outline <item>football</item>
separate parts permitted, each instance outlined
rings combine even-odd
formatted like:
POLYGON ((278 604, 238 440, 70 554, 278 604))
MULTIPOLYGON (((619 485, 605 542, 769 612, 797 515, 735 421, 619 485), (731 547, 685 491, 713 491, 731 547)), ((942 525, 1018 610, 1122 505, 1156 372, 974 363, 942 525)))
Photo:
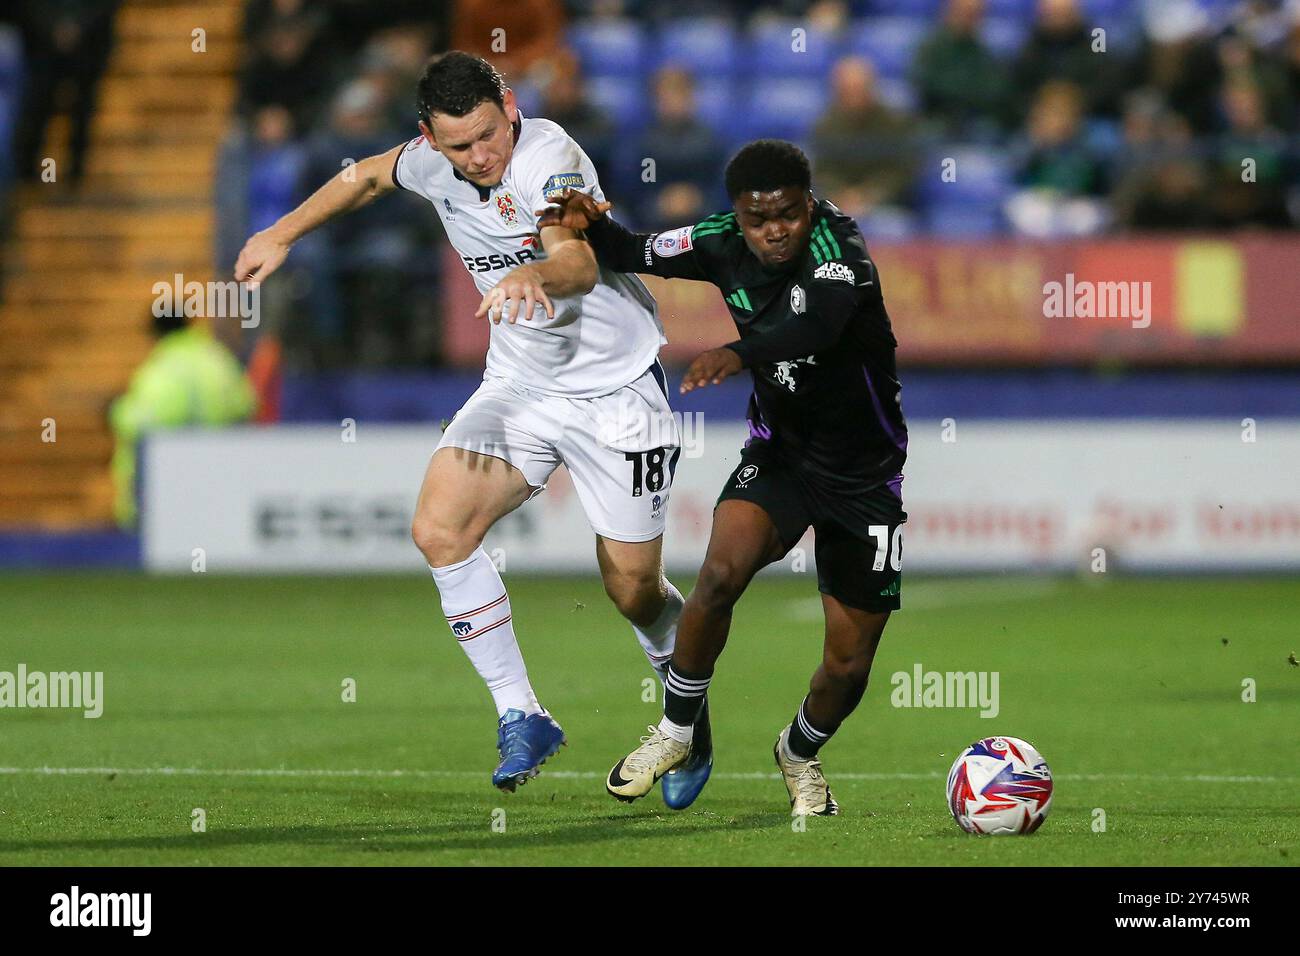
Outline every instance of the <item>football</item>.
POLYGON ((971 744, 954 761, 947 779, 947 795, 949 808, 957 824, 968 833, 992 835, 1028 834, 1034 832, 1045 820, 1050 807, 1053 791, 1051 772, 1045 760, 1033 746, 1021 739, 1007 736, 992 736, 971 744))

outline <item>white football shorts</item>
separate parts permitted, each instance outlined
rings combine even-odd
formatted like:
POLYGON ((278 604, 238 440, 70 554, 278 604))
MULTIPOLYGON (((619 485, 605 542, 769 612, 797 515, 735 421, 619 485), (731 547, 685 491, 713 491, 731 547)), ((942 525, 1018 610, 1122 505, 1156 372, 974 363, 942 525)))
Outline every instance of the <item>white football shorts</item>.
POLYGON ((657 360, 640 378, 614 392, 593 398, 568 398, 544 395, 502 378, 486 378, 446 428, 437 448, 458 448, 503 459, 520 471, 536 495, 542 491, 554 469, 564 463, 593 532, 603 537, 624 542, 652 541, 663 533, 673 476, 680 452, 680 433, 668 401, 666 375, 657 360))

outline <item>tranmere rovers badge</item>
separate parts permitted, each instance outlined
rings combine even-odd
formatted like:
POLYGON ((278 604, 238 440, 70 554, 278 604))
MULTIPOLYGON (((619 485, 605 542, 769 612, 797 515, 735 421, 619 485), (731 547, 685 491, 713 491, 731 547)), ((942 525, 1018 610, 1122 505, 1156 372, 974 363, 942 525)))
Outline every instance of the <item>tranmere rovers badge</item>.
POLYGON ((498 213, 506 224, 512 226, 518 225, 518 217, 514 202, 511 194, 507 192, 497 197, 496 202, 498 213))

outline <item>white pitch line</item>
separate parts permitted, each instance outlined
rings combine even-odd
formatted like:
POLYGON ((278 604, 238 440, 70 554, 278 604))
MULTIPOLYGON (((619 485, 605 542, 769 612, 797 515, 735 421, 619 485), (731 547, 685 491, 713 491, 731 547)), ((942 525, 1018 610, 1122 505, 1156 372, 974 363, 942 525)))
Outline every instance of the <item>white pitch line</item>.
MULTIPOLYGON (((248 768, 244 769, 180 767, 134 768, 90 767, 0 767, 0 775, 73 776, 209 776, 287 778, 319 778, 424 779, 453 778, 477 779, 486 775, 486 771, 344 769, 305 768, 248 768)), ((1238 783, 1298 784, 1300 777, 1243 775, 1177 775, 1110 773, 1056 774, 1053 779, 1065 781, 1116 782, 1238 783)), ((834 779, 868 781, 945 779, 945 773, 933 772, 852 773, 832 773, 834 779)), ((724 772, 713 773, 712 779, 731 780, 769 780, 780 778, 776 772, 724 772)), ((593 771, 544 771, 542 776, 547 779, 604 779, 605 774, 593 771)))

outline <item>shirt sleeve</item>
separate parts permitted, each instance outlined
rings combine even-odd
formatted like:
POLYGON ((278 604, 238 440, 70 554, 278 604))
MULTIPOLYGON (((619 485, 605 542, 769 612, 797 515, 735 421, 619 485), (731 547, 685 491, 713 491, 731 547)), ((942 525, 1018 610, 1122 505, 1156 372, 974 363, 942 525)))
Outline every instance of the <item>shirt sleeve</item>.
POLYGON ((526 156, 521 157, 524 170, 518 181, 521 193, 517 198, 522 207, 521 211, 529 221, 536 222, 537 212, 546 208, 566 188, 590 195, 600 203, 605 198, 592 163, 576 142, 568 135, 551 137, 531 148, 526 156))
POLYGON ((400 188, 417 193, 427 199, 433 200, 426 186, 429 179, 429 164, 435 157, 435 152, 422 135, 409 141, 396 158, 392 173, 395 184, 400 188))
POLYGON ((726 346, 738 354, 744 367, 807 357, 833 345, 839 341, 852 317, 860 311, 870 288, 874 284, 873 269, 869 260, 858 262, 829 260, 816 268, 809 284, 806 309, 767 331, 753 335, 726 346))

